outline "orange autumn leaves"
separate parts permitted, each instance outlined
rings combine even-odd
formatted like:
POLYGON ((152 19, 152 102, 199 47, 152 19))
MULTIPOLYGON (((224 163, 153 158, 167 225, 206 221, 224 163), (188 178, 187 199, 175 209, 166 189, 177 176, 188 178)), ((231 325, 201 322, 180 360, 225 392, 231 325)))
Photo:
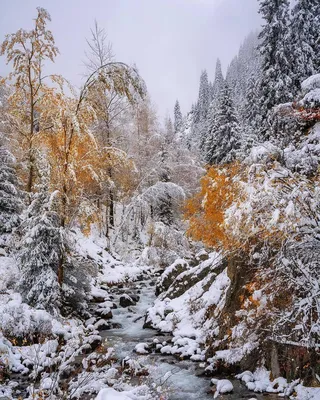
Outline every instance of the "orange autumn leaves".
POLYGON ((239 184, 236 178, 240 171, 241 166, 238 162, 223 166, 213 166, 208 169, 207 174, 201 179, 201 188, 200 192, 186 202, 185 209, 185 219, 189 220, 189 228, 187 233, 195 240, 201 241, 209 247, 228 249, 231 245, 231 239, 227 232, 224 222, 225 218, 224 216, 225 212, 236 199, 239 193, 239 184))

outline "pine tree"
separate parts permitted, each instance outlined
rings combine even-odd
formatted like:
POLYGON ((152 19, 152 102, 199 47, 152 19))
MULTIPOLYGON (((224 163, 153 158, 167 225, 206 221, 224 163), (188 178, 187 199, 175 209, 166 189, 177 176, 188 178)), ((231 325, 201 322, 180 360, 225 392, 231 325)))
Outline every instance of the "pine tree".
POLYGON ((55 191, 50 195, 42 188, 41 192, 34 194, 34 198, 27 211, 25 219, 19 228, 20 242, 18 250, 18 264, 21 272, 21 276, 18 285, 18 289, 24 301, 35 308, 46 310, 54 315, 62 314, 67 315, 75 311, 80 314, 85 313, 87 296, 90 291, 90 279, 96 272, 96 267, 93 262, 84 258, 76 251, 72 233, 61 227, 61 218, 55 210, 55 191))
POLYGON ((245 39, 239 50, 238 54, 231 62, 227 70, 226 79, 230 88, 233 102, 239 116, 241 125, 244 127, 246 126, 245 115, 245 106, 247 94, 247 91, 250 90, 249 86, 251 77, 254 75, 257 81, 259 81, 260 65, 260 54, 258 50, 258 32, 251 32, 245 39))
POLYGON ((314 47, 314 54, 316 55, 315 64, 315 69, 316 73, 320 73, 320 34, 319 36, 320 28, 320 2, 316 0, 314 0, 313 7, 312 6, 313 11, 314 19, 313 29, 315 41, 313 45, 314 47))
POLYGON ((201 75, 200 80, 199 94, 198 101, 195 107, 194 112, 194 117, 192 129, 192 134, 193 136, 192 141, 196 150, 200 151, 203 156, 203 152, 204 144, 206 140, 207 128, 207 116, 210 104, 210 87, 206 70, 204 70, 201 75))
POLYGON ((165 124, 164 122, 165 128, 165 130, 164 135, 166 144, 168 144, 172 142, 174 138, 175 131, 174 130, 174 126, 173 124, 170 116, 167 116, 165 119, 165 124))
POLYGON ((182 129, 183 121, 182 115, 179 102, 177 100, 174 107, 174 133, 177 134, 182 129))
POLYGON ((213 85, 213 100, 218 99, 219 97, 220 92, 224 86, 224 79, 222 71, 221 63, 220 59, 217 59, 215 73, 215 79, 213 85))
POLYGON ((17 226, 21 220, 19 215, 22 209, 22 203, 19 192, 17 188, 17 179, 14 167, 14 159, 10 152, 2 145, 0 143, 0 235, 4 234, 11 233, 13 228, 17 226))
POLYGON ((291 57, 292 72, 294 87, 294 96, 297 96, 301 89, 301 82, 310 76, 316 73, 317 63, 320 56, 316 51, 316 43, 319 37, 319 31, 315 30, 317 20, 320 16, 316 14, 316 3, 319 4, 318 0, 299 0, 292 9, 292 17, 290 27, 290 39, 291 47, 290 51, 291 57))
POLYGON ((46 192, 42 192, 35 195, 34 199, 29 207, 27 211, 27 217, 20 227, 21 240, 18 255, 18 260, 21 273, 21 278, 18 285, 19 289, 24 301, 34 307, 44 309, 56 314, 61 304, 61 290, 58 280, 58 272, 59 266, 63 261, 63 243, 59 215, 55 212, 50 210, 50 201, 46 192))
POLYGON ((244 104, 243 111, 245 121, 245 125, 253 130, 258 130, 261 123, 261 118, 259 106, 259 83, 257 79, 256 74, 253 73, 250 78, 248 83, 248 87, 246 92, 246 96, 244 100, 244 104))
POLYGON ((226 82, 220 93, 216 111, 212 124, 208 139, 206 143, 206 161, 210 164, 218 164, 229 163, 235 159, 240 145, 239 123, 236 114, 231 98, 230 90, 226 82))
POLYGON ((197 115, 198 121, 194 121, 197 122, 204 121, 206 118, 209 107, 210 101, 210 91, 208 77, 207 72, 205 69, 201 74, 200 80, 199 95, 197 105, 197 115))
POLYGON ((246 92, 246 96, 244 100, 243 114, 244 124, 244 140, 242 144, 244 153, 246 154, 253 144, 256 139, 257 141, 259 128, 261 125, 261 116, 259 106, 259 86, 257 78, 256 73, 252 73, 248 83, 248 87, 246 92))
POLYGON ((262 73, 260 85, 260 106, 263 117, 263 125, 261 131, 264 140, 271 137, 280 135, 280 128, 276 126, 272 130, 270 123, 273 107, 279 104, 287 102, 293 99, 291 89, 292 83, 290 65, 288 38, 289 12, 289 0, 260 0, 260 12, 265 22, 262 30, 259 36, 260 40, 260 50, 262 57, 262 73))

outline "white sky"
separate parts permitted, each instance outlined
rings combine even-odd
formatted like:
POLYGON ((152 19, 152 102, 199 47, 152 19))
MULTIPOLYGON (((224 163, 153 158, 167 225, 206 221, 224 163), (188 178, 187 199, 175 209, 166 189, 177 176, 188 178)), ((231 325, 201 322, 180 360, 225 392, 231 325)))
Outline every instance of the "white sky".
MULTIPOLYGON (((52 71, 62 74, 77 86, 81 86, 82 62, 86 45, 85 38, 90 36, 90 31, 96 18, 101 27, 106 29, 118 61, 136 64, 147 85, 151 98, 156 105, 161 116, 172 112, 175 101, 178 97, 184 113, 188 111, 197 97, 201 69, 207 68, 209 79, 213 79, 216 57, 221 59, 224 71, 247 34, 261 25, 261 20, 258 12, 258 0, 44 0, 1 0, 0 25, 0 41, 5 34, 14 32, 20 28, 29 29, 36 14, 36 6, 45 7, 51 15, 52 21, 49 26, 54 35, 61 54, 57 59, 52 71)), ((0 60, 0 75, 4 75, 8 72, 3 56, 0 60)))

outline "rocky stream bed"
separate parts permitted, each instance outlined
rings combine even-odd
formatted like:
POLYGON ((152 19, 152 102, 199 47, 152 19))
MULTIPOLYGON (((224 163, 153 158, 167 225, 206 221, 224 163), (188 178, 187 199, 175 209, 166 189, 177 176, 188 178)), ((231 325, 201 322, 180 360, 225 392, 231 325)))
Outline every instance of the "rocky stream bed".
MULTIPOLYGON (((172 337, 168 334, 163 334, 155 330, 144 327, 146 311, 152 306, 156 298, 155 291, 156 276, 150 276, 135 282, 123 283, 109 287, 107 291, 109 303, 113 305, 111 310, 99 315, 103 299, 90 303, 90 309, 93 315, 98 315, 104 323, 99 328, 102 341, 99 345, 99 351, 107 353, 110 348, 114 349, 114 366, 119 370, 125 371, 122 378, 130 385, 138 385, 145 384, 155 390, 155 398, 160 398, 164 400, 210 400, 214 398, 214 389, 211 385, 211 377, 207 376, 205 372, 205 363, 191 361, 187 359, 180 359, 172 355, 162 354, 156 344, 170 344, 172 337), (131 374, 127 372, 131 367, 135 372, 131 374)), ((265 399, 270 400, 278 399, 278 395, 254 393, 248 390, 245 385, 232 375, 214 376, 219 379, 227 379, 231 381, 233 386, 233 392, 217 397, 226 400, 238 400, 242 399, 259 400, 265 399)), ((12 373, 9 379, 15 381, 16 386, 15 393, 20 393, 19 400, 27 397, 27 388, 30 382, 27 376, 16 373, 12 373)), ((82 394, 79 400, 95 400, 96 394, 82 394)), ((81 368, 81 363, 85 355, 76 358, 77 365, 81 368)), ((2 397, 0 392, 0 400, 9 400, 6 396, 2 397)), ((70 380, 68 375, 66 381, 70 380)), ((66 398, 74 399, 70 396, 66 398)))
MULTIPOLYGON (((114 348, 116 357, 123 362, 130 359, 135 361, 149 372, 148 376, 141 377, 140 382, 146 381, 149 385, 153 383, 162 388, 168 400, 206 400, 213 399, 213 391, 210 383, 212 378, 205 375, 204 366, 200 363, 187 360, 182 360, 170 355, 165 355, 155 351, 155 343, 171 342, 171 336, 161 334, 154 330, 143 328, 145 313, 155 300, 155 289, 153 280, 146 281, 138 282, 122 287, 113 287, 110 294, 118 308, 112 310, 113 315, 112 324, 116 327, 99 332, 103 338, 103 345, 114 348), (125 294, 139 299, 135 305, 124 307, 120 306, 120 300, 125 294), (134 350, 140 343, 144 343, 151 349, 149 354, 139 354, 134 350)), ((232 382, 234 389, 233 393, 222 395, 218 398, 231 400, 250 399, 265 399, 272 400, 278 398, 278 395, 257 394, 250 391, 237 379, 232 376, 217 376, 221 379, 227 378, 232 382)))

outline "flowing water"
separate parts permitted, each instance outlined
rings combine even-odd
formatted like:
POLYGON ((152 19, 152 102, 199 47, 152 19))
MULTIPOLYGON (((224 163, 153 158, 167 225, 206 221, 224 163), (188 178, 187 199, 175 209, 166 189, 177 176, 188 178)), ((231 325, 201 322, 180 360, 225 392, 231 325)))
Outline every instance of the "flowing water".
MULTIPOLYGON (((151 286, 152 282, 148 282, 135 283, 134 285, 119 289, 117 288, 113 289, 114 302, 118 305, 121 294, 138 294, 140 298, 139 302, 134 306, 124 308, 119 306, 113 312, 113 316, 112 323, 121 324, 121 328, 107 330, 101 332, 105 346, 114 348, 116 357, 120 360, 126 358, 134 359, 149 370, 150 374, 147 378, 149 384, 153 382, 162 387, 167 391, 166 397, 170 400, 213 400, 213 394, 210 389, 210 378, 204 376, 204 369, 200 367, 198 363, 187 360, 181 361, 172 356, 155 353, 144 355, 139 355, 134 352, 135 347, 139 342, 152 343, 155 338, 162 342, 171 337, 159 336, 155 330, 147 329, 143 329, 144 317, 147 310, 153 303, 155 299, 154 286, 151 286)), ((249 399, 267 399, 269 400, 279 398, 274 395, 262 395, 251 392, 238 380, 231 377, 226 377, 233 383, 234 391, 232 394, 222 395, 218 399, 232 400, 249 399)))

